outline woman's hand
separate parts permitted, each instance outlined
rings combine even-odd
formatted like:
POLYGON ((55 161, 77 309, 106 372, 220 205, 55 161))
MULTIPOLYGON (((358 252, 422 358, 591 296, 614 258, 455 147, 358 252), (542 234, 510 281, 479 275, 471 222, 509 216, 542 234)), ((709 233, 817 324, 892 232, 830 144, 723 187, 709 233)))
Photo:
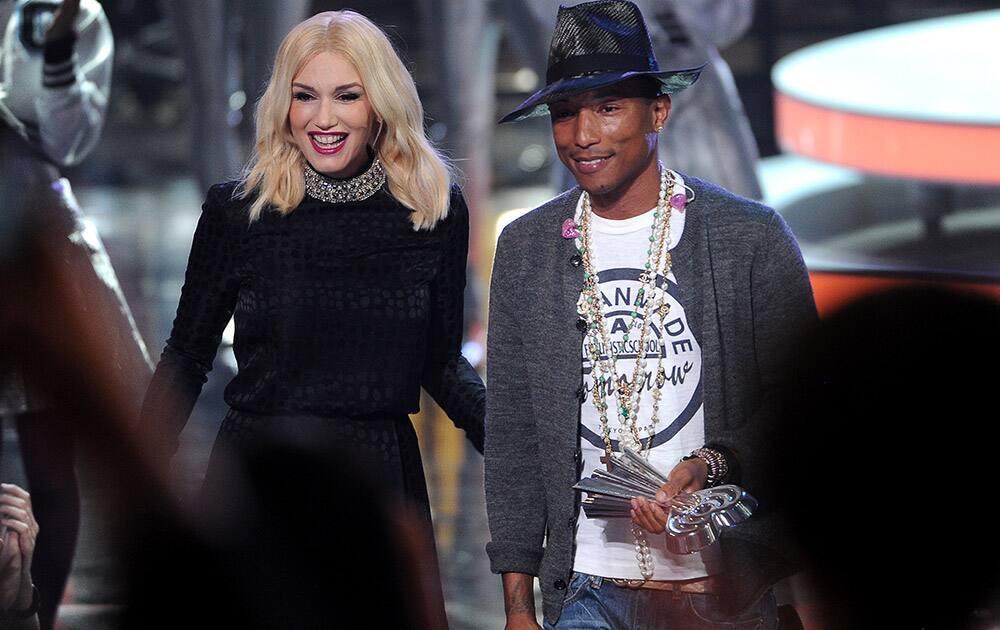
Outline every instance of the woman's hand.
POLYGON ((30 495, 15 484, 0 484, 0 523, 5 531, 0 541, 0 610, 26 610, 32 605, 32 595, 31 564, 38 532, 38 525, 32 513, 30 495))
POLYGON ((64 0, 55 12, 53 21, 46 33, 46 41, 54 41, 66 36, 73 30, 76 18, 79 12, 80 4, 80 0, 64 0))
POLYGON ((632 500, 631 518, 634 523, 643 529, 654 534, 659 534, 665 531, 667 520, 667 510, 670 502, 677 494, 694 492, 704 488, 708 474, 708 467, 706 462, 698 457, 680 462, 671 470, 666 483, 662 485, 656 495, 656 502, 651 502, 644 498, 637 498, 632 500))

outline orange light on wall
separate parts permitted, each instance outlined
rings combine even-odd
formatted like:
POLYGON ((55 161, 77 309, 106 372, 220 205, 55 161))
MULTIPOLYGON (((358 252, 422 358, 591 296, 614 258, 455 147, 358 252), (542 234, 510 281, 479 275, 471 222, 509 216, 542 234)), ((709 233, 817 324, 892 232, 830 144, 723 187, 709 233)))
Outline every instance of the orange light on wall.
POLYGON ((776 135, 783 150, 824 161, 855 168, 869 173, 934 181, 958 183, 999 184, 1000 178, 1000 126, 926 122, 852 113, 806 103, 779 92, 775 97, 776 135))
POLYGON ((775 89, 776 136, 785 151, 874 174, 946 183, 1000 184, 1000 54, 1000 10, 993 9, 906 22, 838 37, 798 49, 777 62, 771 72, 775 89))
POLYGON ((821 317, 828 316, 850 303, 865 296, 899 287, 912 286, 929 286, 944 287, 962 291, 973 291, 1000 301, 1000 283, 981 282, 962 280, 937 279, 884 275, 877 275, 832 271, 815 271, 810 271, 810 278, 818 311, 821 317))

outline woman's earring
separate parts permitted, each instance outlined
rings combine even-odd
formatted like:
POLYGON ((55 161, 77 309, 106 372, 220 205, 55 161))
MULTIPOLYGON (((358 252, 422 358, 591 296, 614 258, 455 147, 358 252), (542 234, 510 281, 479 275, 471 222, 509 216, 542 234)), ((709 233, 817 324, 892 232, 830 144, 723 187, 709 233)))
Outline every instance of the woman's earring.
POLYGON ((654 127, 655 132, 658 133, 658 134, 662 132, 664 127, 662 124, 661 124, 654 127))

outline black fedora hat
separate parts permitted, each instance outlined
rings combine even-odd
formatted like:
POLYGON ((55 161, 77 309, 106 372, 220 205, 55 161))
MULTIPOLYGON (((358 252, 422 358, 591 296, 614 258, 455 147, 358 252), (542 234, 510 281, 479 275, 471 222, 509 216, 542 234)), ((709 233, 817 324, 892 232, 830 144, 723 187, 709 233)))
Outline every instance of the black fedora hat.
POLYGON ((636 5, 625 0, 599 0, 566 7, 560 6, 550 47, 545 87, 533 94, 513 111, 501 119, 500 123, 511 122, 546 114, 550 103, 569 96, 613 84, 630 78, 646 76, 660 81, 660 94, 672 94, 684 89, 696 81, 704 65, 695 68, 660 71, 641 12, 636 5))

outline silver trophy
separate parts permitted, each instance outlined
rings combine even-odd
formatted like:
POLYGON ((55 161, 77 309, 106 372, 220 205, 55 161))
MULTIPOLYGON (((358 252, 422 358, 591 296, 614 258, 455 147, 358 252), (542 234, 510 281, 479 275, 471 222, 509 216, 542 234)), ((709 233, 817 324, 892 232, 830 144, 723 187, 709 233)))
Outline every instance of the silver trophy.
MULTIPOLYGON (((675 554, 689 554, 702 550, 716 541, 721 530, 745 521, 757 509, 757 501, 739 486, 723 485, 675 496, 667 505, 659 504, 667 510, 666 545, 668 551, 675 554)), ((608 470, 595 470, 590 477, 582 479, 573 487, 588 494, 580 501, 587 518, 630 518, 631 498, 642 497, 655 502, 655 494, 668 478, 631 449, 624 448, 622 453, 613 453, 607 458, 608 470)))

